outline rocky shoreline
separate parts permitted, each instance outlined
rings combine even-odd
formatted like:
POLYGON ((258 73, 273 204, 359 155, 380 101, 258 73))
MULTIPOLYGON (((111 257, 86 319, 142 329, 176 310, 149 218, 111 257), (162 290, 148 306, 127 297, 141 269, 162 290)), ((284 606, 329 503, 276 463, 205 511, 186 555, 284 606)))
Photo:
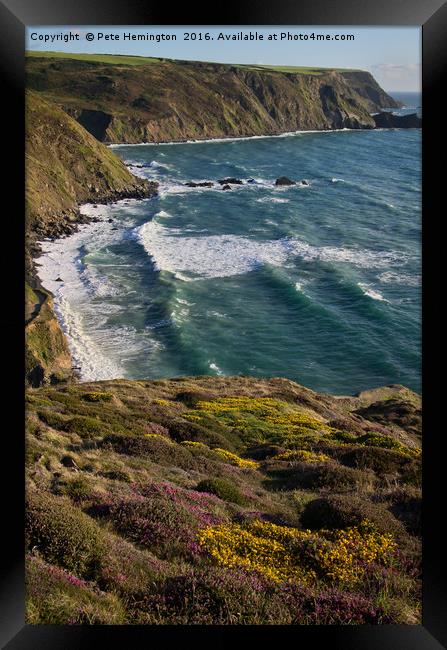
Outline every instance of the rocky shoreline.
POLYGON ((390 112, 385 112, 383 111, 373 115, 376 127, 381 129, 386 128, 422 128, 422 118, 415 113, 404 115, 397 115, 390 112))
POLYGON ((26 99, 26 177, 25 266, 25 360, 26 383, 34 387, 44 384, 70 380, 74 378, 71 356, 65 336, 54 313, 52 295, 42 287, 37 275, 34 260, 41 252, 40 240, 64 237, 76 232, 80 224, 93 221, 79 210, 79 206, 89 202, 97 204, 132 198, 141 199, 156 196, 158 184, 133 176, 121 160, 56 105, 43 99, 35 93, 28 91, 26 99), (54 146, 48 148, 48 142, 55 142, 54 146))

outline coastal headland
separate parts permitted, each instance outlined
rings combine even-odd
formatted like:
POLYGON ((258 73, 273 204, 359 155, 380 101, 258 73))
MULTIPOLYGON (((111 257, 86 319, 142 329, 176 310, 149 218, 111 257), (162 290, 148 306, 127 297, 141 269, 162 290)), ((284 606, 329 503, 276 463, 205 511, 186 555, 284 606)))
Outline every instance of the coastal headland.
POLYGON ((135 177, 107 144, 276 135, 292 130, 375 129, 374 113, 401 106, 381 89, 369 73, 355 70, 287 69, 98 55, 63 55, 28 56, 26 110, 26 474, 27 622, 31 624, 419 624, 420 617, 421 398, 401 384, 377 388, 348 397, 315 392, 285 378, 262 379, 242 376, 210 376, 132 381, 120 378, 98 382, 78 382, 67 342, 55 313, 51 294, 40 284, 35 267, 40 241, 71 234, 87 218, 78 210, 82 203, 107 203, 126 198, 148 199, 157 195, 157 183, 135 177))

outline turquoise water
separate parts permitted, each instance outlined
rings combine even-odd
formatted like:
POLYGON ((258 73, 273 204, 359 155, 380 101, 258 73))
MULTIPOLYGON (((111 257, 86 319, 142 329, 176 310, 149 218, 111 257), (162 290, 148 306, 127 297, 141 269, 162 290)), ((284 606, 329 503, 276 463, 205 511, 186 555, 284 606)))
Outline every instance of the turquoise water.
POLYGON ((113 377, 150 378, 210 374, 288 377, 316 390, 345 395, 388 383, 401 383, 420 391, 420 359, 421 133, 417 129, 307 133, 282 137, 161 145, 118 146, 114 149, 136 173, 160 182, 160 197, 89 209, 107 221, 84 227, 73 237, 46 246, 41 273, 45 285, 55 293, 57 309, 67 331, 74 356, 85 379, 113 377), (221 187, 190 189, 183 186, 186 181, 216 180, 229 176, 256 181, 223 192, 221 187), (311 184, 276 188, 274 180, 282 174, 311 184), (57 273, 64 282, 54 283, 57 273))

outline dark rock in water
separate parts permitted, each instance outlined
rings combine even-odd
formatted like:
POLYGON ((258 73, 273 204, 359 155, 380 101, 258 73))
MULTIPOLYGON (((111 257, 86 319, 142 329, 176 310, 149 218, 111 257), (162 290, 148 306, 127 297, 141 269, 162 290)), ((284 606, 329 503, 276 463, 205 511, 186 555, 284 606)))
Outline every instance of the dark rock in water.
POLYGON ((107 221, 109 222, 107 223, 112 223, 113 221, 112 217, 111 219, 110 217, 107 221))
POLYGON ((63 280, 59 277, 57 277, 55 281, 58 282, 63 282, 63 280))
POLYGON ((222 190, 231 190, 231 186, 229 184, 225 184, 224 186, 223 184, 222 190))
POLYGON ((255 179, 251 178, 249 178, 248 180, 247 178, 247 183, 253 184, 256 183, 255 179))
POLYGON ((290 180, 288 177, 283 176, 276 179, 275 184, 277 186, 285 186, 294 185, 296 184, 295 181, 290 180))
POLYGON ((303 179, 301 182, 301 185, 306 186, 310 186, 310 184, 307 180, 303 179))
POLYGON ((224 185, 235 184, 242 185, 243 183, 243 181, 242 180, 231 177, 229 178, 227 178, 218 180, 219 184, 224 185))
POLYGON ((193 187, 211 187, 215 184, 212 182, 188 182, 184 184, 186 185, 184 186, 193 187))
POLYGON ((375 122, 376 128, 422 128, 422 118, 415 113, 400 116, 389 112, 381 112, 372 116, 375 122))

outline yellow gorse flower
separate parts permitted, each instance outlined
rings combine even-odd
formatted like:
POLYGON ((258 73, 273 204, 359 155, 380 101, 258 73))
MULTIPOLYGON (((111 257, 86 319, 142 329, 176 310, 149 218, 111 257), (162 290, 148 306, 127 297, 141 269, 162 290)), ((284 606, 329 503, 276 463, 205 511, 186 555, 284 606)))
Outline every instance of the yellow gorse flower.
POLYGON ((333 430, 318 416, 310 414, 303 409, 277 399, 264 397, 257 398, 240 396, 218 398, 211 401, 198 401, 195 408, 182 416, 190 421, 205 422, 211 418, 216 418, 225 424, 259 440, 275 438, 281 440, 290 440, 303 435, 318 432, 329 433, 333 430))
POLYGON ((225 459, 229 461, 233 464, 238 466, 238 467, 250 469, 256 469, 260 466, 257 462, 247 459, 241 458, 235 454, 224 449, 219 448, 215 448, 212 450, 225 459))
POLYGON ((199 530, 198 540, 203 549, 219 564, 228 568, 241 568, 258 572, 276 581, 298 581, 304 583, 313 582, 318 578, 352 587, 362 578, 366 565, 373 563, 388 565, 397 546, 392 535, 379 533, 368 521, 358 526, 338 531, 322 531, 318 533, 280 526, 259 520, 247 524, 224 524, 199 530))
POLYGON ((312 463, 319 462, 324 462, 330 459, 327 455, 320 453, 316 453, 305 450, 287 450, 275 456, 275 460, 280 460, 295 461, 312 463))
POLYGON ((205 444, 197 441, 182 441, 181 445, 182 444, 188 447, 193 448, 200 449, 204 451, 210 451, 215 453, 225 460, 230 462, 232 464, 242 468, 251 469, 256 469, 259 467, 259 463, 251 460, 242 458, 235 454, 227 450, 220 448, 214 448, 212 449, 205 444))
POLYGON ((171 439, 164 435, 155 433, 148 433, 144 434, 144 437, 151 439, 155 439, 162 440, 167 443, 173 444, 175 443, 171 439))

